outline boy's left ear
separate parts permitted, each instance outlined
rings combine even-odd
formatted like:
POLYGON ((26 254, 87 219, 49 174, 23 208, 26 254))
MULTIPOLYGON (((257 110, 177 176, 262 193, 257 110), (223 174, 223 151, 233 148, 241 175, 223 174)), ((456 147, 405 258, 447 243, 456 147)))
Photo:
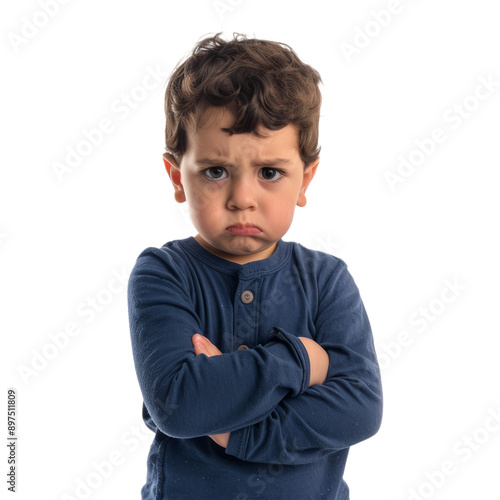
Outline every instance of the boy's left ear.
POLYGON ((315 174, 319 164, 320 158, 318 158, 312 162, 306 167, 303 175, 303 179, 297 202, 297 206, 302 207, 306 205, 307 201, 305 194, 307 189, 315 174))

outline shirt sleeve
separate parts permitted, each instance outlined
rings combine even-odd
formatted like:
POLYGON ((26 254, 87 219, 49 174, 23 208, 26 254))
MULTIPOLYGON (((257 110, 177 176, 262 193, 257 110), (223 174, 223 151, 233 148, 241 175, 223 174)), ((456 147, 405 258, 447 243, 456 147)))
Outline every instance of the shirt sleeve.
POLYGON ((195 333, 204 333, 192 303, 185 278, 174 262, 169 262, 168 257, 145 251, 139 257, 129 279, 128 290, 129 319, 134 362, 146 409, 157 428, 166 435, 178 438, 190 438, 232 431, 259 422, 267 416, 285 396, 302 394, 309 385, 310 366, 307 351, 299 339, 284 332, 277 332, 273 340, 266 345, 247 350, 210 357, 203 355, 195 356, 191 340, 195 333))
POLYGON ((313 386, 300 395, 289 395, 279 402, 271 413, 261 421, 231 433, 226 453, 244 460, 267 463, 300 464, 312 462, 331 452, 339 451, 374 435, 380 427, 382 416, 382 391, 380 373, 374 347, 370 324, 358 290, 345 264, 340 260, 340 269, 331 275, 321 295, 321 306, 315 322, 316 331, 313 337, 329 354, 330 362, 327 378, 324 384, 313 386))

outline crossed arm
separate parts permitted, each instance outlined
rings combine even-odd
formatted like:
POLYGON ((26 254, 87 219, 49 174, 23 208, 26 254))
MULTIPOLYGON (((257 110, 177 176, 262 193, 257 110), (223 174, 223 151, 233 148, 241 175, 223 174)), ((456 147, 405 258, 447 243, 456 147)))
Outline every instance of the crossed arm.
POLYGON ((314 318, 314 330, 289 331, 273 326, 266 343, 245 351, 237 351, 223 354, 207 339, 193 332, 203 332, 202 322, 193 307, 193 300, 181 272, 175 268, 149 258, 138 263, 131 275, 129 287, 129 314, 134 360, 147 412, 158 429, 165 434, 178 439, 187 439, 210 435, 213 440, 226 447, 226 453, 239 459, 262 463, 278 462, 293 464, 306 463, 316 460, 329 452, 344 449, 371 436, 379 429, 382 412, 382 396, 379 371, 369 323, 356 286, 343 263, 331 273, 323 272, 316 300, 320 305, 314 318), (310 333, 316 339, 295 336, 310 333))
MULTIPOLYGON (((329 364, 329 358, 328 354, 321 346, 311 339, 304 337, 298 337, 304 345, 309 357, 310 365, 310 378, 309 387, 316 385, 321 385, 326 380, 329 364)), ((197 356, 203 354, 209 357, 221 355, 221 351, 215 346, 205 337, 199 334, 195 334, 192 338, 195 354, 197 356)), ((208 436, 223 448, 227 448, 230 432, 216 434, 208 436)))

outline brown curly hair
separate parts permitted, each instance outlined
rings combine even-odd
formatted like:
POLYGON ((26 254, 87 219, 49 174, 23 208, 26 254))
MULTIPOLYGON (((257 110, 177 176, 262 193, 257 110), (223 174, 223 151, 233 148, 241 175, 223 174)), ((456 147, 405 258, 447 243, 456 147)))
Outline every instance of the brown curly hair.
POLYGON ((179 164, 188 146, 187 141, 188 131, 195 130, 204 111, 209 107, 223 107, 230 111, 235 118, 233 125, 225 131, 230 134, 252 132, 261 137, 257 130, 259 126, 272 130, 278 130, 289 124, 295 125, 298 130, 300 155, 305 167, 319 156, 320 149, 318 145, 319 119, 321 96, 319 85, 321 78, 317 71, 301 61, 291 47, 283 43, 258 39, 250 39, 245 35, 234 33, 232 40, 226 41, 218 34, 200 40, 189 57, 175 68, 170 77, 165 96, 166 130, 166 150, 171 153, 179 164))

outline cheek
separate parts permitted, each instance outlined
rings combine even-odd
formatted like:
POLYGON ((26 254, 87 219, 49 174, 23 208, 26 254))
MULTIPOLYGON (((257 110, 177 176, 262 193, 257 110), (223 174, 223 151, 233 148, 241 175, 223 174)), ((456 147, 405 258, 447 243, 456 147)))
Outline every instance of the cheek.
POLYGON ((287 200, 287 202, 279 202, 277 199, 276 202, 269 205, 268 207, 267 214, 268 220, 273 221, 276 227, 289 227, 292 222, 294 214, 295 208, 295 204, 292 202, 287 200))
POLYGON ((216 187, 213 183, 201 183, 197 185, 192 184, 185 188, 187 202, 192 209, 199 211, 209 210, 217 204, 220 197, 220 189, 216 187))

